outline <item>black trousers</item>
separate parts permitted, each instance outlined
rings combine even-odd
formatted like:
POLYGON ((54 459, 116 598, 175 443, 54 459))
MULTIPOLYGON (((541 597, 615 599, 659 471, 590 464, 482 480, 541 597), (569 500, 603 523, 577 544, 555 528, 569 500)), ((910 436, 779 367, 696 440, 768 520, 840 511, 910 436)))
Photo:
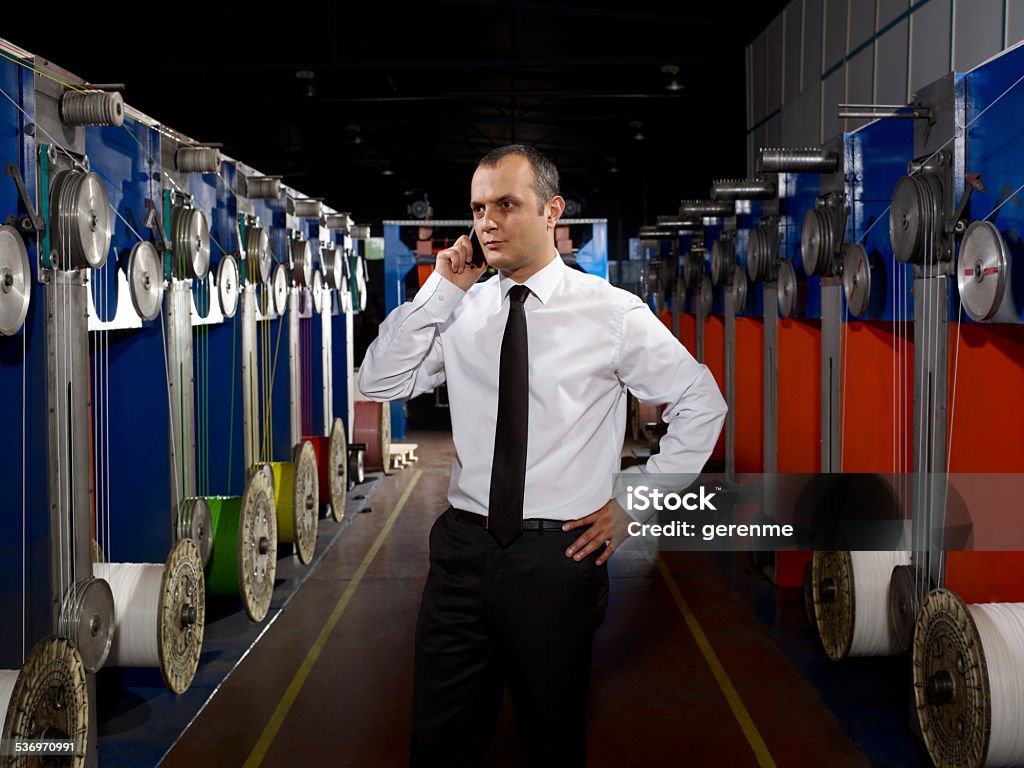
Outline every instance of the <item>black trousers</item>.
POLYGON ((410 765, 416 768, 467 768, 482 764, 492 740, 505 684, 510 687, 527 765, 567 768, 586 765, 585 713, 594 635, 606 612, 608 589, 607 567, 595 565, 598 552, 578 563, 563 553, 582 531, 526 532, 506 549, 501 549, 487 530, 459 519, 450 508, 433 525, 430 535, 430 568, 422 599, 416 631, 412 729, 410 765))

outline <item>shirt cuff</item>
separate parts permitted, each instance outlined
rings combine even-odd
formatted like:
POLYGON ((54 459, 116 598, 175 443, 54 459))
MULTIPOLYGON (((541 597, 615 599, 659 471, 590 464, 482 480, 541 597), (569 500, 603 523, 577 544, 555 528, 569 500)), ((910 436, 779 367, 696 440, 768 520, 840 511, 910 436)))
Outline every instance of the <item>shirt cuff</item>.
POLYGON ((413 301, 413 309, 422 309, 434 322, 439 323, 446 321, 451 315, 455 307, 467 292, 434 271, 417 293, 413 301))

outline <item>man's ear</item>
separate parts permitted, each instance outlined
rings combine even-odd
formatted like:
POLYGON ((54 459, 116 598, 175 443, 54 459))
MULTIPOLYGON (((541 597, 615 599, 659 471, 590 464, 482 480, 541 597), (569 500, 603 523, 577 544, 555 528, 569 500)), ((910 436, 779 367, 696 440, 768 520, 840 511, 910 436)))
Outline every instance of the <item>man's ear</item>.
POLYGON ((548 201, 546 208, 547 228, 552 231, 565 209, 565 199, 559 195, 556 195, 548 201))

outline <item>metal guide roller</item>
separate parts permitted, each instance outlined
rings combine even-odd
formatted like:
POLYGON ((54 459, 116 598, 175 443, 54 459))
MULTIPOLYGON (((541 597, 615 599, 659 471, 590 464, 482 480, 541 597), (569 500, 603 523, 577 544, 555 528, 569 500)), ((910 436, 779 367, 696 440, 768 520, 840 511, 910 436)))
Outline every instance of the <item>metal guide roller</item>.
POLYGON ((182 279, 205 279, 209 271, 210 259, 210 236, 209 223, 205 213, 200 209, 176 205, 171 214, 171 225, 174 275, 182 279))
POLYGON ((222 314, 228 318, 233 317, 237 310, 240 292, 240 272, 237 258, 232 254, 227 254, 219 261, 217 280, 218 298, 222 314))
POLYGON ((162 261, 154 245, 149 241, 139 241, 131 250, 127 266, 127 276, 131 301, 136 312, 141 319, 149 321, 155 319, 159 313, 162 305, 164 285, 164 273, 162 261))
POLYGON ((246 251, 248 264, 255 269, 254 273, 248 272, 250 281, 254 277, 257 282, 266 283, 271 278, 272 262, 272 256, 270 246, 269 235, 264 227, 252 226, 246 229, 246 251))
POLYGON ((345 213, 326 214, 325 221, 325 226, 330 230, 339 230, 347 233, 351 228, 353 224, 350 214, 345 213))
POLYGON ((702 312, 702 317, 706 319, 711 316, 713 297, 713 285, 710 277, 706 274, 702 276, 699 289, 698 298, 702 312))
POLYGON ((59 102, 59 114, 63 123, 70 126, 122 126, 124 118, 124 105, 122 96, 119 92, 90 91, 85 92, 69 90, 63 93, 59 102))
POLYGON ((735 214, 735 203, 730 201, 710 200, 681 200, 678 214, 681 219, 689 219, 695 217, 714 217, 731 216, 735 214))
POLYGON ((27 315, 31 297, 32 279, 27 252, 23 239, 16 229, 4 224, 0 229, 0 335, 13 335, 21 329, 27 315))
POLYGON ((845 297, 850 314, 857 316, 863 315, 867 311, 871 297, 872 285, 872 272, 868 255, 863 246, 858 243, 844 245, 842 277, 845 297))
POLYGON ((837 246, 832 211, 819 207, 806 211, 801 232, 801 247, 804 269, 809 274, 825 276, 836 274, 836 265, 833 257, 837 246))
POLYGON ((280 178, 274 177, 243 176, 244 182, 244 196, 249 199, 279 199, 281 195, 281 182, 280 178))
POLYGON ((720 179, 713 182, 710 195, 712 200, 719 201, 761 200, 772 199, 777 196, 777 186, 774 180, 768 179, 756 178, 752 179, 720 179))
POLYGON ((312 250, 308 240, 294 240, 292 243, 292 253, 294 264, 295 276, 295 280, 298 285, 309 287, 312 273, 312 250))
POLYGON ((286 204, 286 209, 288 213, 299 218, 309 218, 320 219, 322 210, 322 202, 317 199, 295 199, 288 196, 286 204))
POLYGON ((113 585, 118 617, 117 629, 110 659, 110 666, 127 667, 159 667, 166 686, 175 693, 181 693, 188 689, 195 675, 201 653, 205 620, 205 583, 199 550, 191 538, 182 538, 173 546, 165 565, 128 563, 98 564, 93 567, 113 585))
POLYGON ((686 290, 696 290, 700 285, 704 272, 706 250, 694 248, 689 251, 685 256, 683 262, 683 280, 686 290))
POLYGON ((777 228, 770 224, 762 224, 756 229, 751 231, 748 247, 747 270, 750 280, 755 282, 759 281, 770 282, 776 280, 779 245, 779 234, 777 228))
POLYGON ((274 271, 272 285, 272 297, 274 310, 279 315, 283 315, 287 309, 289 294, 289 282, 286 267, 282 264, 278 264, 274 271))
POLYGON ((332 244, 326 244, 321 246, 320 255, 321 265, 324 273, 326 284, 331 290, 341 290, 342 286, 343 262, 343 254, 341 248, 332 244))
POLYGON ((320 269, 316 269, 313 273, 310 289, 310 294, 313 312, 319 314, 322 310, 328 295, 325 285, 323 275, 320 269))
POLYGON ((351 237, 356 240, 365 240, 371 237, 370 225, 353 225, 350 229, 351 237))
POLYGON ((219 149, 214 147, 180 147, 175 154, 175 166, 178 171, 189 173, 216 173, 220 171, 222 160, 219 149))
POLYGON ((284 543, 294 543, 300 560, 305 565, 312 561, 316 545, 319 514, 319 476, 315 451, 311 443, 302 440, 293 450, 293 462, 275 462, 270 465, 274 475, 275 500, 277 516, 278 541, 284 543))
POLYGON ((836 152, 816 147, 806 148, 762 148, 759 153, 758 162, 758 171, 768 173, 807 173, 830 174, 836 172, 839 167, 839 158, 836 152))
POLYGON ((207 565, 212 547, 212 526, 210 509, 205 497, 191 497, 183 500, 178 511, 176 530, 176 536, 178 540, 189 539, 194 543, 203 566, 207 565))
POLYGON ((940 179, 933 173, 920 173, 912 176, 904 176, 897 183, 892 194, 890 220, 890 239, 895 257, 902 263, 920 265, 931 259, 941 250, 942 226, 941 204, 943 197, 943 188, 940 179))
POLYGON ((92 673, 103 667, 110 651, 115 629, 115 603, 109 584, 101 578, 92 576, 76 581, 66 589, 61 606, 57 634, 72 641, 79 652, 86 671, 92 673))
POLYGON ((734 237, 723 237, 713 243, 711 255, 711 279, 714 285, 730 285, 735 271, 736 261, 736 245, 734 237))
MULTIPOLYGON (((69 755, 61 765, 77 768, 85 767, 89 727, 89 706, 85 668, 80 655, 72 643, 66 638, 53 636, 41 640, 30 651, 12 689, 4 720, 2 738, 6 740, 28 741, 46 739, 72 739, 79 748, 75 755, 69 755)), ((11 758, 10 765, 35 765, 28 756, 23 755, 21 759, 11 758)))
POLYGON ((748 290, 748 283, 746 271, 742 267, 737 265, 733 269, 733 275, 728 287, 733 299, 733 305, 737 313, 741 313, 744 309, 746 305, 748 290))
POLYGON ((962 303, 969 316, 976 321, 995 320, 1016 321, 1018 312, 1011 289, 1011 254, 999 230, 993 223, 986 221, 974 221, 967 229, 960 246, 957 268, 957 282, 962 303))
POLYGON ((778 307, 781 318, 789 318, 801 312, 806 305, 806 282, 799 279, 792 262, 786 258, 778 263, 777 286, 778 307))
POLYGON ((52 238, 53 262, 56 267, 67 270, 87 268, 98 269, 105 264, 110 247, 113 229, 109 201, 104 185, 95 173, 70 170, 58 173, 53 182, 50 197, 50 227, 52 238))

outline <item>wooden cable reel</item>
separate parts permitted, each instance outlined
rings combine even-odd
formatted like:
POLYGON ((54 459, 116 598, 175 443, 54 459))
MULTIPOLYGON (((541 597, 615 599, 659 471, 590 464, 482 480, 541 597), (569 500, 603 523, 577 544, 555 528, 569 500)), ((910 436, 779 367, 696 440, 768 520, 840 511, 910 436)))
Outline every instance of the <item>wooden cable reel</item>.
POLYGON ((355 409, 354 442, 366 444, 365 467, 366 471, 381 471, 385 474, 390 474, 389 459, 391 437, 390 404, 367 401, 356 401, 355 409))
POLYGON ((276 509, 278 539, 279 543, 294 543, 300 560, 305 565, 312 561, 316 545, 319 514, 319 479, 315 450, 309 441, 301 441, 293 450, 293 462, 272 462, 270 467, 274 477, 274 489, 276 509))

